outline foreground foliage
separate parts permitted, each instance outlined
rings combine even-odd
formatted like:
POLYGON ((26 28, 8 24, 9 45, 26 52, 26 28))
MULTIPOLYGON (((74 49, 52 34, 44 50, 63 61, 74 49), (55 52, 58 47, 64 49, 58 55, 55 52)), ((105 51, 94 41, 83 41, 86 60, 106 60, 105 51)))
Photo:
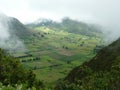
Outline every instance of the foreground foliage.
MULTIPOLYGON (((33 70, 28 70, 24 69, 19 61, 19 60, 16 59, 11 56, 6 54, 1 48, 0 51, 0 78, 1 86, 6 85, 4 86, 8 86, 5 88, 9 88, 7 87, 11 88, 15 87, 16 84, 21 85, 23 85, 23 88, 31 88, 34 86, 36 88, 38 89, 36 90, 39 90, 39 88, 44 87, 43 83, 41 81, 37 80, 36 81, 36 77, 35 74, 31 71, 33 70), (12 86, 9 86, 10 85, 12 86)), ((8 89, 11 90, 15 90, 13 89, 8 89)), ((2 89, 5 90, 7 89, 2 89)), ((3 86, 2 88, 4 88, 3 86)), ((21 89, 23 90, 25 89, 21 89)))

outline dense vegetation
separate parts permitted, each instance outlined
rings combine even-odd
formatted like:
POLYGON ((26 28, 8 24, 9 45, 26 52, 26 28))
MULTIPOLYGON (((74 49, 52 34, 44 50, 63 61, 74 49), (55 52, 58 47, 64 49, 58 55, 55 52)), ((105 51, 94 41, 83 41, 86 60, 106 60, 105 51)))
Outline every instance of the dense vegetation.
POLYGON ((19 61, 19 60, 16 59, 6 53, 1 48, 0 51, 0 82, 1 82, 0 84, 0 88, 7 88, 4 90, 16 90, 13 88, 15 88, 17 84, 18 87, 22 85, 21 90, 25 90, 25 89, 34 87, 35 88, 38 90, 42 87, 43 89, 43 83, 40 81, 36 80, 36 75, 32 72, 34 71, 30 70, 24 69, 22 65, 19 61), (4 87, 8 85, 10 85, 12 86, 4 87))
POLYGON ((56 88, 56 90, 119 90, 120 88, 120 51, 119 53, 120 48, 119 43, 120 45, 120 39, 118 39, 118 40, 114 42, 110 45, 102 49, 93 59, 88 62, 86 62, 80 66, 75 68, 70 73, 65 79, 66 80, 60 81, 60 82, 56 88))

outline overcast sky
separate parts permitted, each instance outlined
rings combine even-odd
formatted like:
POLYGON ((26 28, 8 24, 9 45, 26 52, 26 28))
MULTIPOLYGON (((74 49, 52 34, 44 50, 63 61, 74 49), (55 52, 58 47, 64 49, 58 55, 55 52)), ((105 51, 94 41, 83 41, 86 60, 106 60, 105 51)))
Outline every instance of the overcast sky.
MULTIPOLYGON (((74 19, 84 20, 93 21, 97 20, 101 21, 103 20, 99 20, 105 18, 106 22, 108 18, 108 20, 110 19, 107 17, 112 17, 113 14, 118 14, 118 10, 120 10, 120 1, 118 0, 0 0, 0 11, 6 14, 7 15, 15 17, 19 19, 20 21, 25 22, 30 22, 35 20, 41 17, 50 18, 55 20, 59 20, 59 19, 67 16, 74 19)), ((120 16, 120 13, 119 14, 120 16)))

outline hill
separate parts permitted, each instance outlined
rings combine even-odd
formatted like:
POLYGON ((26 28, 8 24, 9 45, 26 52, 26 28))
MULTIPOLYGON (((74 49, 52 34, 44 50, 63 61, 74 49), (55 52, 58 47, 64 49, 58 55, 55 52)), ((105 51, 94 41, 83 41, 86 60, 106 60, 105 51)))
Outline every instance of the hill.
MULTIPOLYGON (((96 53, 94 53, 94 49, 96 48, 96 45, 102 45, 101 32, 96 32, 95 35, 92 36, 86 35, 82 33, 77 33, 66 31, 70 28, 69 26, 71 26, 70 23, 78 22, 79 23, 78 21, 74 21, 70 20, 68 25, 67 24, 66 26, 67 22, 61 25, 60 23, 54 22, 50 20, 44 19, 46 20, 41 20, 27 26, 32 34, 28 37, 27 38, 23 38, 24 44, 27 49, 27 50, 21 52, 17 52, 13 51, 12 54, 14 57, 19 58, 24 66, 33 70, 36 75, 37 78, 43 80, 47 83, 51 84, 56 83, 57 80, 66 76, 69 72, 71 70, 75 67, 81 64, 85 61, 87 61, 93 57, 96 53), (56 25, 57 23, 58 25, 58 26, 56 25), (67 30, 64 29, 67 28, 67 30)), ((83 28, 82 27, 82 26, 79 26, 80 24, 75 27, 83 28)), ((88 25, 86 24, 87 25, 83 27, 86 27, 86 29, 88 25)), ((80 31, 87 30, 84 29, 80 31)), ((73 25, 72 28, 74 29, 73 25)), ((93 30, 94 32, 94 27, 93 30)))
POLYGON ((31 31, 27 28, 26 27, 26 26, 21 23, 18 19, 4 15, 5 14, 0 14, 0 47, 6 50, 11 51, 21 51, 25 50, 24 40, 28 38, 30 38, 31 34, 32 35, 31 31))
POLYGON ((17 19, 16 18, 7 16, 3 14, 0 14, 0 24, 5 28, 0 28, 3 29, 7 29, 8 33, 12 36, 17 36, 18 38, 22 38, 30 35, 32 33, 28 30, 30 29, 28 29, 17 19))
MULTIPOLYGON (((120 51, 120 39, 118 39, 118 40, 114 42, 108 46, 99 51, 97 55, 91 60, 88 62, 83 63, 82 65, 77 67, 72 70, 62 83, 57 86, 61 87, 65 89, 72 90, 97 90, 119 90, 120 88, 119 83, 120 85, 120 51)), ((57 88, 55 89, 57 90, 61 90, 63 89, 57 88)))
POLYGON ((84 62, 92 58, 96 53, 93 52, 96 45, 100 45, 102 44, 101 40, 102 41, 100 37, 93 36, 93 37, 88 36, 80 34, 69 33, 64 31, 57 31, 44 26, 38 26, 40 27, 35 27, 32 29, 32 33, 34 33, 31 39, 27 39, 25 40, 25 44, 28 48, 27 55, 26 52, 22 55, 27 57, 20 58, 25 66, 26 66, 33 69, 39 78, 47 82, 54 82, 57 80, 66 76, 70 70, 84 62), (28 56, 31 55, 33 56, 28 56), (36 59, 37 58, 39 59, 36 59), (49 78, 50 77, 52 78, 49 78))
POLYGON ((56 22, 52 20, 48 19, 40 19, 33 23, 29 24, 26 25, 29 27, 39 27, 44 26, 56 31, 65 31, 69 33, 79 34, 89 36, 93 37, 91 36, 97 36, 99 32, 100 33, 101 33, 100 29, 101 28, 97 26, 99 25, 87 24, 86 23, 75 20, 69 19, 71 18, 65 17, 67 18, 63 18, 61 22, 56 22))
MULTIPOLYGON (((8 47, 8 45, 16 49, 13 50, 13 49, 9 51, 9 53, 19 60, 25 68, 30 69, 32 69, 35 74, 37 79, 44 80, 47 84, 48 86, 52 86, 57 80, 64 77, 68 74, 70 70, 86 61, 90 60, 96 53, 97 52, 93 50, 99 47, 99 45, 103 44, 101 37, 102 32, 97 31, 97 29, 93 27, 91 27, 91 31, 87 33, 94 33, 94 35, 87 35, 81 32, 77 33, 79 31, 86 31, 89 25, 85 24, 80 24, 80 22, 71 19, 60 23, 51 21, 52 20, 44 20, 28 25, 24 25, 18 20, 14 18, 6 16, 0 20, 2 21, 4 27, 8 27, 8 30, 11 37, 7 41, 5 40, 4 46, 8 47), (25 49, 23 50, 17 48, 15 48, 16 41, 20 41, 25 47, 25 49), (79 28, 81 27, 83 29, 74 29, 76 30, 75 34, 73 30, 73 32, 69 31, 70 28, 79 28), (12 42, 12 44, 11 45, 7 42, 12 42), (74 26, 71 25, 73 24, 74 26)), ((20 43, 16 44, 20 46, 20 43)))

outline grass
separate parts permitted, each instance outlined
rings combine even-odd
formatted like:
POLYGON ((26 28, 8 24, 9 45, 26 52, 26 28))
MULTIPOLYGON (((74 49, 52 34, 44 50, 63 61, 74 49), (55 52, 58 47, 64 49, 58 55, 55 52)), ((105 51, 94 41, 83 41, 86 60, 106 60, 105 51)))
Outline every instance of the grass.
MULTIPOLYGON (((42 27, 38 27, 31 31, 34 33, 32 37, 31 35, 30 38, 25 38, 24 42, 27 48, 27 52, 32 55, 32 57, 22 58, 21 59, 29 60, 30 58, 34 58, 38 57, 39 58, 38 60, 23 62, 23 65, 27 68, 32 68, 35 73, 38 79, 43 80, 47 83, 52 84, 50 83, 55 83, 58 79, 63 78, 75 67, 81 64, 86 61, 90 60, 95 54, 93 54, 93 50, 95 46, 101 42, 101 38, 96 37, 92 37, 76 34, 70 33, 63 31, 54 31, 48 28, 42 27)), ((18 52, 13 54, 16 56, 27 54, 24 52, 18 52)))

